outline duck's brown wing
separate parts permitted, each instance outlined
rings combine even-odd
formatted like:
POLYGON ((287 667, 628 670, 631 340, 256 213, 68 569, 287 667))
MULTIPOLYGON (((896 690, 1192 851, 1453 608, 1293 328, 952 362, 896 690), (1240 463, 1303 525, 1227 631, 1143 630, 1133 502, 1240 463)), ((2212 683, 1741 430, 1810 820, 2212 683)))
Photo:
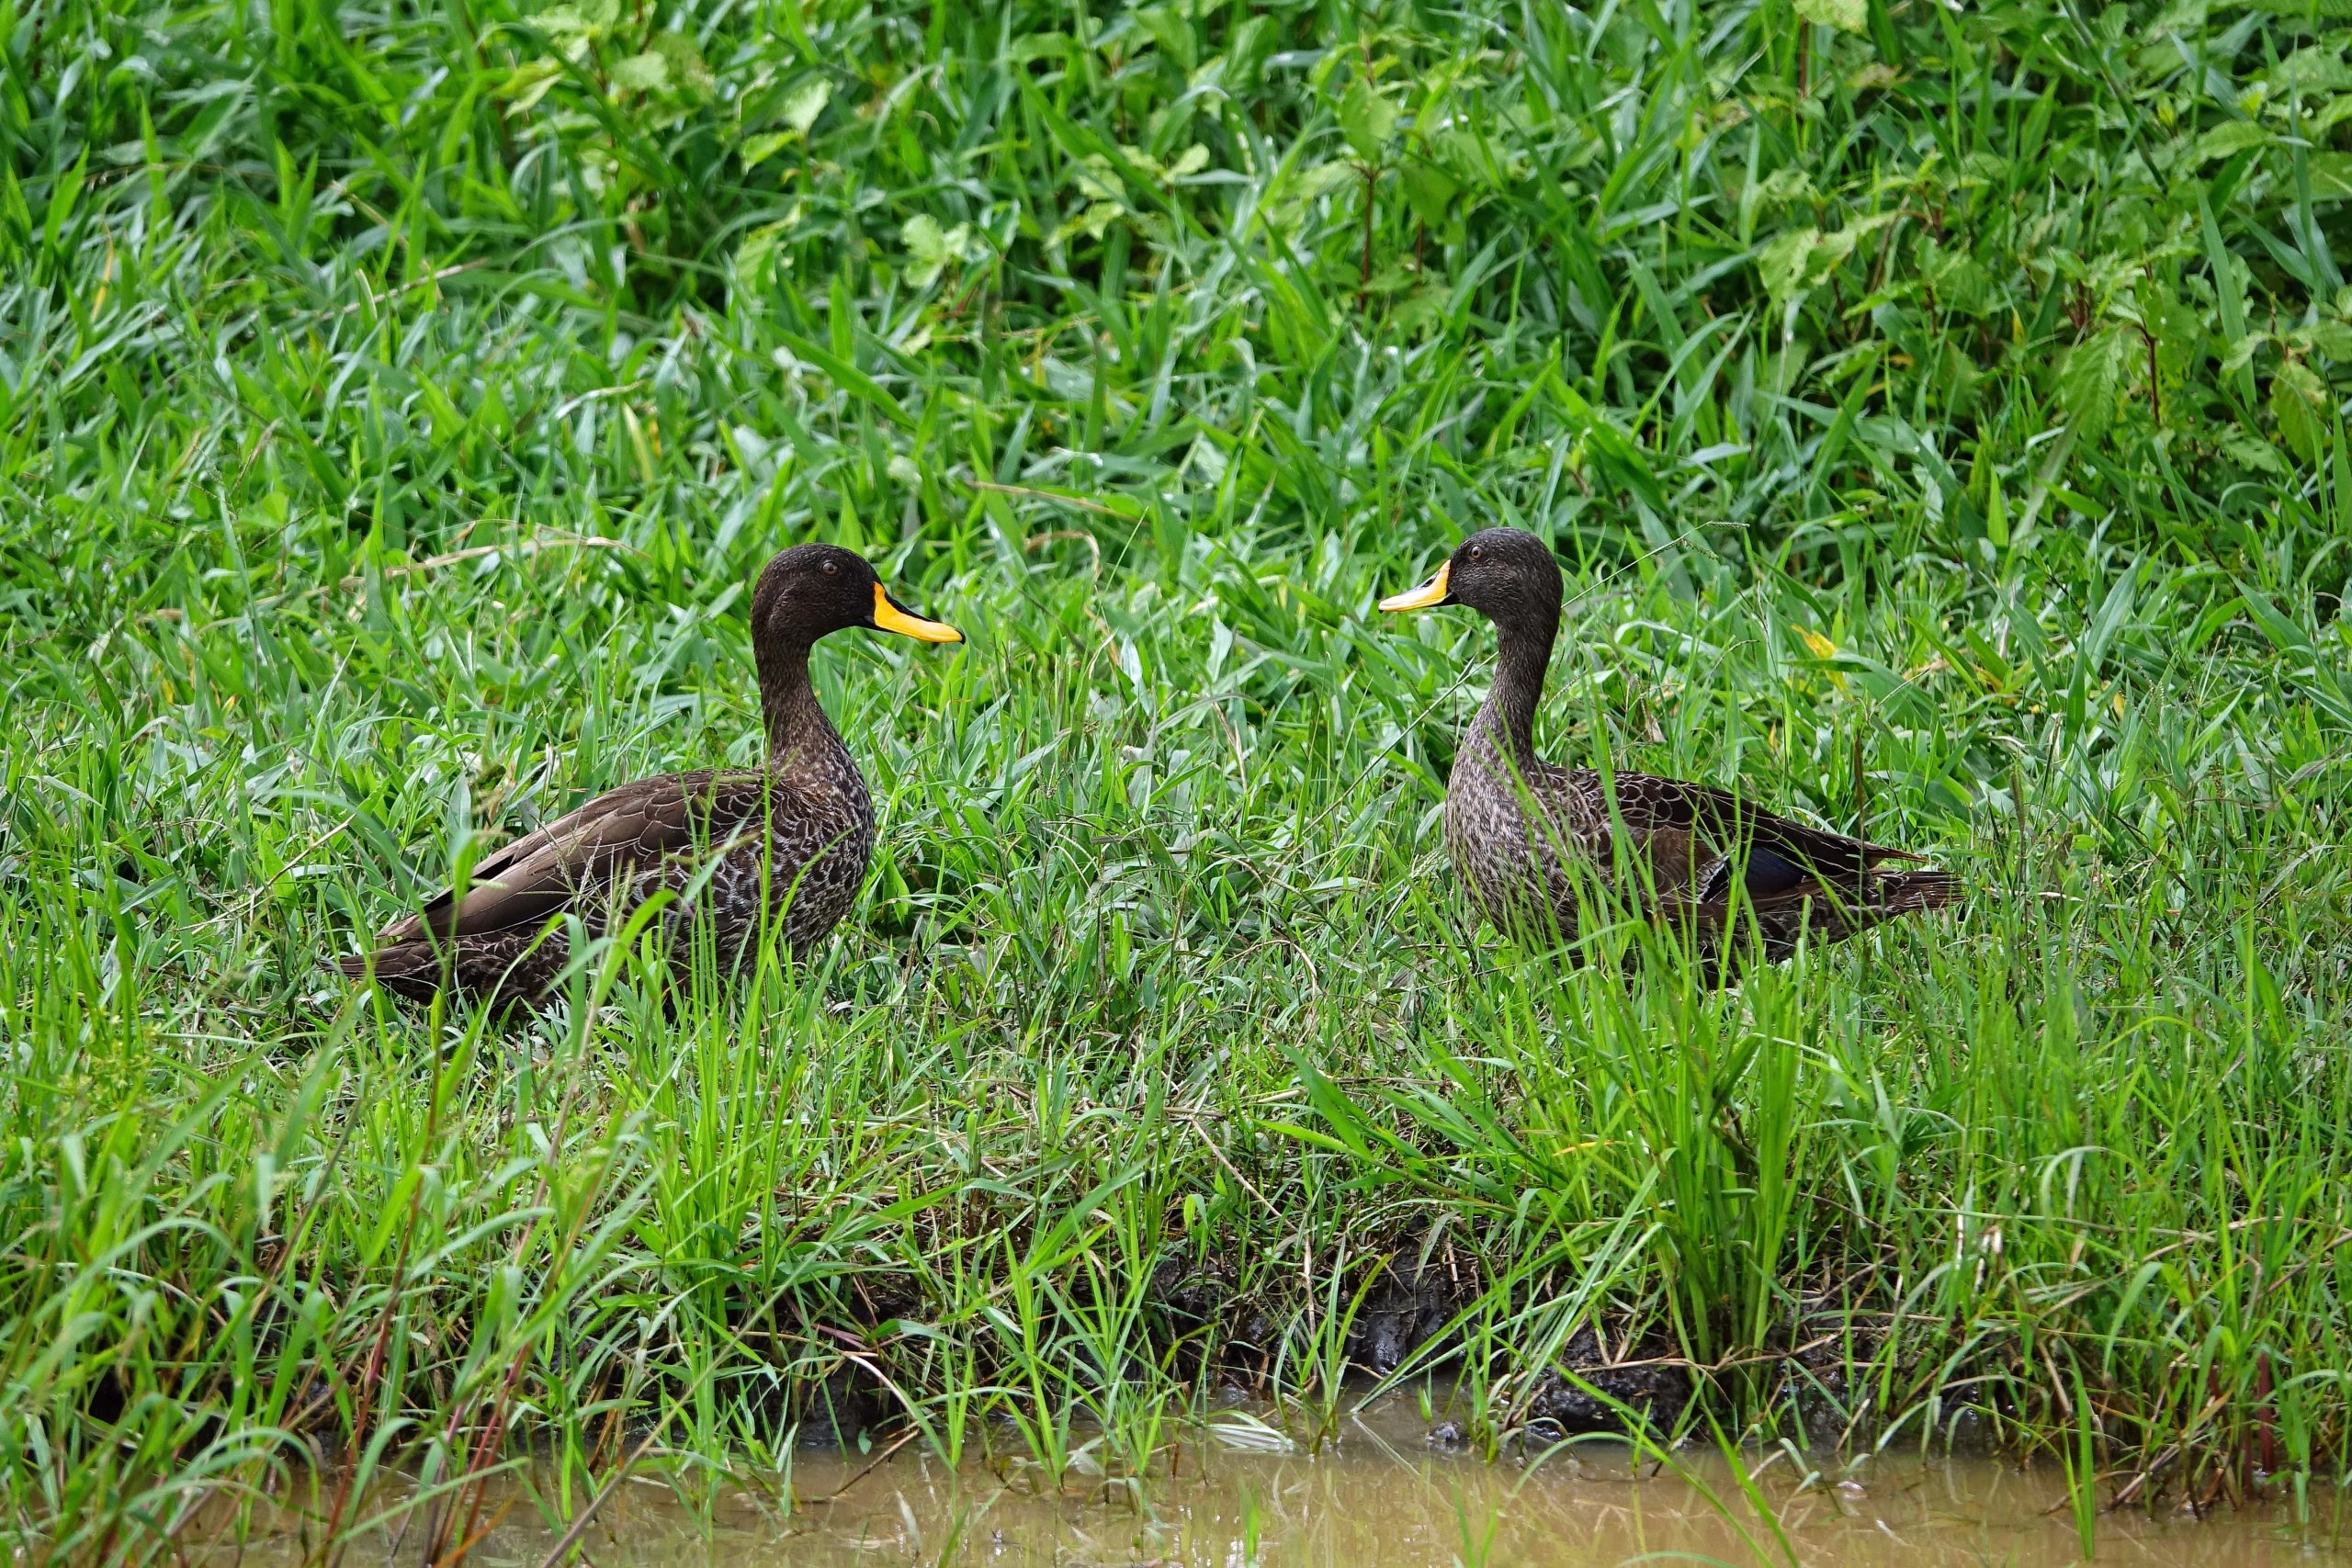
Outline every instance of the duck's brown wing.
POLYGON ((430 933, 438 940, 536 927, 610 886, 631 869, 718 842, 761 812, 777 781, 761 773, 701 771, 638 780, 594 798, 571 813, 513 842, 476 864, 463 898, 445 891, 417 911, 388 925, 375 939, 379 949, 412 942, 430 933))
POLYGON ((1871 868, 1886 861, 1919 861, 1923 856, 1815 827, 1764 810, 1719 787, 1645 774, 1621 773, 1614 777, 1616 815, 1659 875, 1661 894, 1673 885, 1693 902, 1714 903, 1729 898, 1733 875, 1740 876, 1749 901, 1831 892, 1851 898, 1866 897, 1872 888, 1871 868))

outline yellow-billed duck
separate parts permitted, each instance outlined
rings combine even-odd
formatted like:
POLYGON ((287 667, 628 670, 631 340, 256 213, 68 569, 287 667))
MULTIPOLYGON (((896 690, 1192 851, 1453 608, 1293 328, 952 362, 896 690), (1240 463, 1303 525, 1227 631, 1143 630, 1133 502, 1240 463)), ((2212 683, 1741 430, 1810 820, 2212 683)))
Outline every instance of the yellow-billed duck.
POLYGON ((1484 913, 1504 930, 1575 942, 1580 905, 1598 891, 1612 901, 1689 931, 1702 971, 1712 984, 1732 979, 1747 942, 1733 936, 1735 906, 1765 958, 1785 958, 1805 933, 1815 942, 1837 942, 1895 916, 1954 903, 1961 890, 1950 873, 1930 869, 1879 871, 1881 863, 1924 857, 1819 829, 1758 809, 1723 789, 1664 777, 1551 765, 1534 754, 1533 726, 1562 612, 1561 572, 1548 547, 1521 529, 1493 528, 1473 535, 1420 586, 1380 602, 1386 612, 1466 604, 1497 625, 1499 653, 1493 685, 1458 750, 1445 795, 1444 836, 1451 861, 1484 913))
POLYGON ((616 788, 481 861, 461 896, 447 891, 377 934, 371 953, 340 958, 339 968, 412 999, 427 999, 445 986, 494 1004, 539 1001, 548 996, 571 957, 561 915, 577 914, 591 935, 618 924, 633 908, 666 889, 677 897, 661 917, 675 964, 687 963, 698 920, 707 919, 719 962, 732 972, 755 947, 764 911, 773 911, 793 957, 805 959, 849 909, 865 878, 876 824, 863 777, 820 704, 809 680, 809 652, 817 640, 845 627, 876 628, 938 644, 962 641, 956 628, 914 615, 891 599, 870 563, 849 549, 812 542, 781 551, 763 570, 751 602, 751 632, 766 737, 766 766, 757 770, 706 770, 646 778, 616 788))

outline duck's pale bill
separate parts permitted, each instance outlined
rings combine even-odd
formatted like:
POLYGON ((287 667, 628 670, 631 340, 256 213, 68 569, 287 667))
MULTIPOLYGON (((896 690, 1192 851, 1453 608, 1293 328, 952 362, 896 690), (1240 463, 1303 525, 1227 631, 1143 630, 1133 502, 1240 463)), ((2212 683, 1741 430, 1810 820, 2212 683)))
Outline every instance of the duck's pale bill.
POLYGON ((873 625, 878 629, 933 643, 957 643, 963 640, 962 634, 951 626, 920 617, 894 603, 880 583, 876 582, 873 625))
POLYGON ((1432 577, 1416 589, 1381 600, 1378 606, 1381 610, 1394 612, 1414 610, 1440 605, 1447 601, 1451 560, 1442 564, 1432 577))

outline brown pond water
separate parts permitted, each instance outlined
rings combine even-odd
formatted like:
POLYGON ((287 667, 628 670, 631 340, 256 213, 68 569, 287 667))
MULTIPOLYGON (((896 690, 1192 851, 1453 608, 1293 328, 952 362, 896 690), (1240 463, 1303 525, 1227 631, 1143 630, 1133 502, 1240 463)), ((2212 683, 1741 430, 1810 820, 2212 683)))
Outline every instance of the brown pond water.
MULTIPOLYGON (((1026 1460, 949 1467, 912 1448, 888 1459, 820 1450, 797 1456, 786 1503, 781 1486, 727 1492, 706 1510, 684 1506, 667 1481, 643 1476, 619 1487, 580 1540, 596 1568, 724 1563, 727 1568, 875 1568, 884 1564, 1116 1565, 1120 1568, 1429 1568, 1709 1561, 1737 1565, 1790 1562, 1720 1454, 1677 1453, 1674 1468, 1634 1467, 1621 1445, 1584 1445, 1532 1467, 1433 1449, 1408 1401, 1393 1401, 1386 1413, 1354 1416, 1318 1454, 1266 1448, 1270 1431, 1236 1416, 1186 1439, 1139 1485, 1072 1472, 1056 1491, 1026 1460)), ((2083 1561, 2061 1473, 1981 1458, 1921 1459, 1915 1454, 1826 1465, 1811 1479, 1785 1454, 1747 1461, 1797 1563, 2061 1566, 2083 1561)), ((2332 1487, 2314 1495, 2305 1524, 2283 1502, 2192 1515, 2132 1507, 2098 1517, 2095 1562, 2224 1568, 2352 1560, 2352 1522, 2332 1487)), ((492 1495, 483 1516, 499 1519, 464 1561, 477 1568, 540 1565, 563 1533, 517 1485, 492 1495)), ((425 1525, 414 1516, 355 1543, 348 1566, 419 1563, 425 1525)), ((299 1556, 288 1532, 247 1540, 241 1561, 266 1565, 299 1556)), ((198 1549, 193 1562, 227 1561, 198 1549)))

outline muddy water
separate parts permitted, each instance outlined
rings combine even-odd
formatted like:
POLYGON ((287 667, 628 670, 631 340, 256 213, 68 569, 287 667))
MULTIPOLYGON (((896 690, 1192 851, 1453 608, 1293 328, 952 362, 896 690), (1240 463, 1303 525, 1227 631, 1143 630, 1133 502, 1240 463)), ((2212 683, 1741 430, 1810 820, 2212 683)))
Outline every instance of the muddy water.
MULTIPOLYGON (((1807 1478, 1788 1457, 1749 1461, 1772 1521, 1744 1501, 1738 1477, 1719 1456, 1678 1455, 1675 1468, 1632 1467, 1623 1447, 1588 1445, 1529 1467, 1432 1448, 1427 1422, 1396 1407, 1344 1422, 1339 1441, 1315 1454, 1264 1447, 1267 1432, 1239 1417, 1185 1440, 1139 1485, 1073 1472, 1056 1489, 1026 1461, 971 1461, 956 1472, 910 1449, 896 1457, 804 1453, 788 1485, 729 1493, 706 1508, 684 1506, 667 1483, 645 1477, 620 1487, 580 1540, 597 1568, 690 1564, 785 1568, 946 1563, 1193 1568, 1393 1568, 1612 1564, 1645 1560, 1826 1564, 2071 1564, 2083 1560, 2061 1476, 1983 1459, 1883 1459, 1807 1478)), ((2131 1509, 2098 1517, 2096 1562, 2225 1568, 2352 1560, 2352 1524, 2329 1489, 2300 1526, 2284 1503, 2192 1516, 2131 1509)), ((492 1496, 485 1516, 500 1519, 466 1560, 473 1564, 539 1564, 563 1534, 518 1487, 492 1496)), ((346 1563, 416 1563, 425 1527, 416 1518, 357 1543, 346 1563)), ((272 1561, 272 1542, 252 1541, 243 1562, 272 1561)))

